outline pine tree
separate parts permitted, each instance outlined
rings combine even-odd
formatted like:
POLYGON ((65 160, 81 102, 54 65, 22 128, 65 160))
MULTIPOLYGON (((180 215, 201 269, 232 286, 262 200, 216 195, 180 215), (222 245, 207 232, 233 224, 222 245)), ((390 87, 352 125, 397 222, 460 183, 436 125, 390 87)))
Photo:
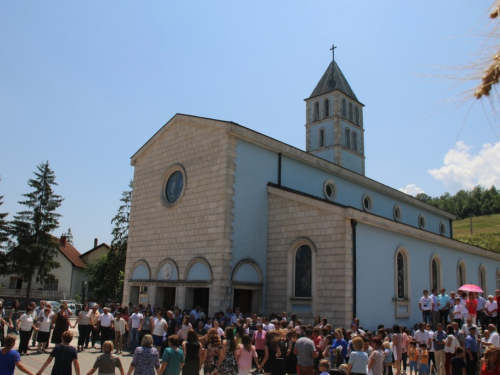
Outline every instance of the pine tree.
POLYGON ((118 210, 118 212, 111 221, 114 225, 112 232, 113 238, 109 252, 93 262, 86 267, 86 272, 89 276, 94 287, 94 293, 98 298, 113 297, 121 298, 123 292, 124 272, 128 240, 129 222, 131 203, 133 182, 131 181, 129 185, 130 190, 124 191, 120 200, 122 203, 118 210))
POLYGON ((61 205, 63 198, 53 192, 53 186, 57 185, 54 172, 50 169, 48 161, 37 166, 38 171, 34 173, 36 177, 28 181, 28 185, 33 189, 30 193, 23 194, 26 200, 18 202, 27 209, 16 214, 12 223, 11 232, 14 242, 8 246, 7 252, 8 268, 7 273, 19 275, 28 283, 26 291, 26 301, 29 301, 33 282, 50 283, 54 281, 54 275, 50 273, 52 269, 60 267, 59 263, 54 260, 58 247, 58 240, 50 234, 58 228, 60 215, 56 211, 61 205))

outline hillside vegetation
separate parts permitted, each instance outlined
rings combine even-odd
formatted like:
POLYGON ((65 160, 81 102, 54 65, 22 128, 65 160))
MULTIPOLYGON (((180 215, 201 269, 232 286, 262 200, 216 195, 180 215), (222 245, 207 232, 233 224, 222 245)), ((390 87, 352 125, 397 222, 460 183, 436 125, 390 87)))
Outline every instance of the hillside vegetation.
POLYGON ((417 198, 427 203, 456 215, 457 219, 453 224, 453 235, 454 239, 500 253, 500 193, 493 185, 489 190, 481 186, 477 186, 469 191, 461 190, 452 196, 448 192, 438 197, 431 197, 425 194, 418 194, 417 198), (472 234, 471 231, 471 219, 472 221, 472 234))

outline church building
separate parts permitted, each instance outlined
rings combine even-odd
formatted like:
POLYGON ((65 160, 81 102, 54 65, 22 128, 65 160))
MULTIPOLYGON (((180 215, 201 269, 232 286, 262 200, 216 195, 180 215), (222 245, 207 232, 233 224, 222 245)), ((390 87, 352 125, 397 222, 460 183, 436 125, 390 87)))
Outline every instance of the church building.
POLYGON ((311 322, 314 316, 326 317, 334 326, 346 326, 357 316, 365 328, 375 329, 378 324, 412 325, 422 319, 418 305, 423 289, 445 287, 449 292, 468 282, 480 285, 486 294, 494 294, 500 280, 500 254, 453 240, 452 223, 454 216, 365 176, 365 160, 363 107, 336 62, 332 61, 306 101, 306 146, 304 151, 233 122, 176 114, 131 157, 134 168, 134 182, 130 221, 123 302, 156 304, 170 309, 175 305, 189 310, 199 304, 208 314, 238 306, 242 312, 271 313, 285 311, 311 322))

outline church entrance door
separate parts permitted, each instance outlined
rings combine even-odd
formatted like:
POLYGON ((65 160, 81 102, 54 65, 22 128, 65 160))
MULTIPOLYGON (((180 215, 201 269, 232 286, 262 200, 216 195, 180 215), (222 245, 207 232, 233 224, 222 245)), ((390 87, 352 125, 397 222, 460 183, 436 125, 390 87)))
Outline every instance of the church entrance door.
POLYGON ((203 312, 208 316, 209 312, 210 288, 186 288, 186 304, 185 308, 193 308, 198 305, 202 308, 203 312))
POLYGON ((176 288, 174 287, 163 287, 157 286, 156 291, 156 295, 155 302, 159 308, 165 307, 168 310, 173 310, 174 306, 175 306, 176 288))
POLYGON ((234 298, 233 309, 239 307, 241 312, 245 317, 245 314, 253 312, 252 305, 253 290, 247 289, 234 289, 234 298))
POLYGON ((138 305, 139 303, 139 286, 131 286, 130 289, 130 298, 129 302, 130 302, 134 305, 138 305))

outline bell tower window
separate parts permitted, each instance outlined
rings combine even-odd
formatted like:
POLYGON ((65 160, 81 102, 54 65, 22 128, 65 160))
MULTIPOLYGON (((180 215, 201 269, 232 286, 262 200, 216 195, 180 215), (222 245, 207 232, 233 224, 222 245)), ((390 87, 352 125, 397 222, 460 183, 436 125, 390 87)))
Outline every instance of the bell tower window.
POLYGON ((353 107, 352 103, 349 103, 349 120, 352 121, 353 121, 353 107))
POLYGON ((330 101, 327 99, 325 99, 324 102, 324 117, 329 117, 330 115, 330 101))
POLYGON ((319 106, 319 102, 315 102, 314 105, 314 121, 318 121, 319 119, 319 113, 320 115, 319 106))
POLYGON ((352 137, 353 137, 352 141, 353 145, 353 151, 358 151, 357 138, 357 133, 355 132, 353 132, 352 137))
POLYGON ((318 143, 319 147, 323 147, 325 146, 324 135, 324 130, 322 127, 319 131, 319 138, 318 143))
POLYGON ((359 125, 359 109, 356 105, 355 110, 355 124, 359 125))
POLYGON ((347 109, 346 100, 344 99, 342 99, 342 115, 343 117, 347 117, 347 109))
POLYGON ((350 136, 351 138, 351 133, 349 129, 347 127, 345 130, 345 144, 346 148, 350 149, 351 147, 351 141, 350 136))

